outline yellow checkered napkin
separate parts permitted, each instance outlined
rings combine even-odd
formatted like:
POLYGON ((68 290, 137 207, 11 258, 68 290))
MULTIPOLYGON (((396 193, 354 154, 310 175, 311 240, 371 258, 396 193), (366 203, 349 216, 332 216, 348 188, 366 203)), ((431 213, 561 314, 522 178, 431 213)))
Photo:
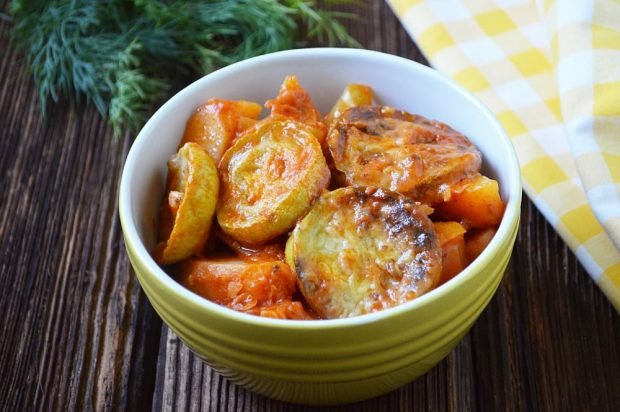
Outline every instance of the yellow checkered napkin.
POLYGON ((388 0, 405 27, 434 67, 472 91, 495 113, 511 137, 520 159, 525 191, 574 252, 591 276, 620 312, 620 159, 620 0, 540 0, 388 0))

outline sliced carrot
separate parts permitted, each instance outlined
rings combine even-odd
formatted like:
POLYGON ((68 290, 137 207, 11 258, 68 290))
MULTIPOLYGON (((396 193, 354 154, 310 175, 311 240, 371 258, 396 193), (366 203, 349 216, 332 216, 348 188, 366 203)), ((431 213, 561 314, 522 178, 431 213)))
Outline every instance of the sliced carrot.
POLYGON ((454 277, 464 269, 468 263, 465 251, 465 245, 464 236, 466 232, 464 227, 457 222, 452 221, 448 222, 435 222, 433 223, 442 251, 442 271, 439 284, 443 284, 454 277))
POLYGON ((313 103, 309 93, 300 85, 296 76, 287 76, 281 86, 277 97, 266 102, 265 106, 271 110, 270 118, 277 120, 282 120, 286 119, 295 120, 304 123, 312 128, 313 134, 321 144, 324 140, 327 132, 327 127, 322 121, 320 112, 316 108, 313 103))
POLYGON ((209 99, 206 103, 197 108, 193 115, 189 118, 180 146, 188 142, 194 142, 200 145, 213 159, 217 163, 225 151, 231 144, 237 134, 251 127, 256 121, 261 112, 261 106, 256 103, 248 101, 235 101, 219 99, 209 99))
POLYGON ((443 284, 457 275, 467 266, 467 260, 465 252, 465 244, 463 239, 459 238, 458 240, 453 240, 442 247, 443 254, 442 271, 441 278, 439 284, 443 284))
POLYGON ((286 263, 279 261, 248 262, 234 258, 202 260, 190 259, 181 264, 181 283, 194 292, 214 302, 239 311, 248 312, 257 308, 273 306, 282 301, 291 301, 292 296, 296 289, 296 280, 289 267, 286 263))
POLYGON ((300 320, 315 319, 316 317, 305 309, 302 303, 292 299, 296 289, 296 280, 290 269, 286 263, 279 261, 248 262, 233 258, 219 258, 221 259, 201 260, 189 259, 180 266, 181 276, 180 280, 183 285, 198 294, 216 303, 244 313, 265 317, 284 319, 296 319, 300 320))

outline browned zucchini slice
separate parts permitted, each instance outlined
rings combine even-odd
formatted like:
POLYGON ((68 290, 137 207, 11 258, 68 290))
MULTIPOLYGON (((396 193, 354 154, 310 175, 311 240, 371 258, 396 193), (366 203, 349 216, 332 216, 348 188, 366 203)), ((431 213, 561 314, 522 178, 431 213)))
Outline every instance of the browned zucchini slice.
POLYGON ((406 302, 431 290, 437 284, 441 271, 441 250, 431 221, 427 215, 432 211, 429 207, 409 200, 399 194, 381 189, 365 187, 346 187, 322 195, 308 214, 298 223, 286 245, 286 260, 297 275, 300 289, 310 306, 321 316, 327 318, 343 318, 377 311, 406 302))
POLYGON ((476 174, 481 167, 481 154, 466 137, 442 123, 429 120, 423 117, 388 107, 372 107, 364 106, 349 109, 341 116, 329 132, 327 140, 329 151, 336 169, 344 175, 344 179, 347 184, 375 186, 398 192, 414 199, 433 204, 449 198, 451 185, 466 177, 476 174))

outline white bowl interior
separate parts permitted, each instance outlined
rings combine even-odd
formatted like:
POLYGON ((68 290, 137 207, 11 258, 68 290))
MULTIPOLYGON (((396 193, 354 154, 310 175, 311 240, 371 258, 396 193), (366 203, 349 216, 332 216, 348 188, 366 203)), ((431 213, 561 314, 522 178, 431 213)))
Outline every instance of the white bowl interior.
POLYGON ((126 235, 138 237, 145 249, 139 251, 147 254, 155 242, 156 222, 167 173, 166 162, 176 150, 188 118, 199 105, 211 97, 252 100, 261 103, 275 96, 284 77, 293 74, 297 76, 302 86, 307 89, 321 112, 326 114, 348 83, 360 83, 370 85, 373 89, 378 102, 444 122, 469 137, 483 154, 484 173, 499 180, 502 197, 508 201, 507 214, 518 214, 521 190, 518 165, 513 148, 501 127, 489 111, 468 93, 433 70, 409 60, 377 52, 353 49, 303 49, 277 53, 247 60, 220 70, 204 77, 181 91, 160 108, 143 128, 133 145, 126 162, 121 189, 121 208, 127 218, 135 223, 135 230, 125 227, 126 235))

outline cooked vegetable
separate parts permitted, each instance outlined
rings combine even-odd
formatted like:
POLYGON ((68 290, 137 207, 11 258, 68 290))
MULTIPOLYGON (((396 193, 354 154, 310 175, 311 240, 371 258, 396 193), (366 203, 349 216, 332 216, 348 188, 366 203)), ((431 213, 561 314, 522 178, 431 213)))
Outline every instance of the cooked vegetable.
POLYGON ((466 256, 469 262, 470 262, 477 258, 491 241, 497 231, 497 229, 493 227, 491 228, 477 229, 473 229, 468 232, 465 241, 465 250, 466 256))
POLYGON ((180 146, 188 142, 195 142, 205 149, 217 164, 225 151, 232 143, 237 134, 252 126, 261 113, 261 106, 256 103, 247 101, 234 101, 219 99, 209 99, 206 103, 200 106, 188 120, 180 146))
POLYGON ((304 123, 310 127, 317 140, 322 143, 327 132, 327 127, 322 121, 321 115, 315 107, 309 94, 305 89, 300 86, 298 79, 294 76, 287 76, 281 86, 277 97, 266 102, 265 106, 271 110, 270 118, 277 120, 295 120, 304 123))
POLYGON ((439 242, 442 249, 442 270, 440 284, 444 283, 452 278, 462 271, 467 266, 468 262, 466 255, 465 248, 464 234, 466 233, 465 228, 457 222, 434 222, 434 227, 436 231, 439 242))
POLYGON ((348 108, 363 106, 368 106, 372 104, 373 98, 373 92, 371 88, 365 85, 357 84, 348 84, 342 94, 332 108, 328 115, 326 116, 325 121, 328 125, 332 123, 332 121, 340 117, 348 108))
POLYGON ((160 264, 182 262, 172 267, 186 287, 206 298, 231 309, 258 316, 285 319, 343 318, 374 312, 409 301, 452 279, 483 251, 493 237, 505 209, 496 181, 480 175, 481 155, 466 137, 444 124, 388 107, 372 106, 373 92, 369 87, 350 83, 323 121, 310 96, 292 75, 284 80, 277 97, 266 102, 271 114, 259 120, 261 108, 254 102, 211 99, 197 109, 188 122, 179 152, 169 163, 168 193, 162 209, 161 240, 154 254, 160 264), (215 207, 218 223, 209 230, 215 207), (331 130, 324 140, 327 121, 331 130))
POLYGON ((499 186, 497 181, 490 179, 480 174, 476 174, 475 176, 464 179, 452 187, 449 199, 445 202, 436 205, 436 212, 445 219, 461 221, 465 227, 489 227, 499 225, 504 212, 505 206, 499 194, 499 186))
POLYGON ((423 117, 388 107, 364 107, 350 108, 336 121, 327 138, 328 147, 336 169, 344 174, 346 184, 376 186, 395 191, 422 202, 433 204, 443 200, 448 193, 451 185, 479 171, 481 163, 481 155, 468 139, 445 124, 429 120, 423 117))
POLYGON ((441 273, 441 251, 431 222, 427 215, 431 212, 428 207, 409 200, 393 192, 374 188, 346 187, 322 195, 308 214, 298 224, 288 240, 286 250, 286 260, 298 277, 300 289, 309 305, 321 316, 327 318, 341 318, 373 312, 408 301, 427 292, 435 286, 441 273))
POLYGON ((319 145, 310 128, 301 122, 290 121, 268 121, 262 123, 236 140, 232 147, 224 154, 219 167, 222 188, 218 204, 217 218, 222 230, 240 242, 247 245, 260 245, 292 229, 298 219, 308 211, 312 202, 328 184, 330 174, 319 145))
POLYGON ((249 261, 281 260, 285 259, 283 243, 279 243, 275 241, 272 243, 260 246, 250 247, 242 244, 219 229, 217 232, 217 237, 221 239, 238 257, 244 260, 249 261))
POLYGON ((189 142, 185 144, 168 162, 169 173, 168 177, 167 192, 161 212, 160 233, 160 241, 154 252, 155 259, 162 264, 169 264, 177 262, 196 254, 200 255, 202 248, 208 237, 218 196, 219 184, 216 167, 210 156, 198 144, 189 142))
POLYGON ((463 236, 466 232, 466 229, 462 225, 457 222, 453 221, 449 221, 445 222, 434 222, 433 225, 436 232, 440 245, 443 245, 463 236))
POLYGON ((287 264, 281 261, 246 262, 236 259, 199 260, 190 259, 183 263, 181 267, 181 283, 194 292, 214 302, 238 311, 260 314, 264 312, 271 317, 298 318, 308 318, 300 302, 292 302, 292 296, 295 291, 295 278, 287 264))
POLYGON ((246 313, 254 314, 262 317, 297 320, 308 320, 316 318, 306 311, 301 302, 297 301, 290 301, 284 300, 276 304, 270 306, 266 306, 247 311, 246 313))

